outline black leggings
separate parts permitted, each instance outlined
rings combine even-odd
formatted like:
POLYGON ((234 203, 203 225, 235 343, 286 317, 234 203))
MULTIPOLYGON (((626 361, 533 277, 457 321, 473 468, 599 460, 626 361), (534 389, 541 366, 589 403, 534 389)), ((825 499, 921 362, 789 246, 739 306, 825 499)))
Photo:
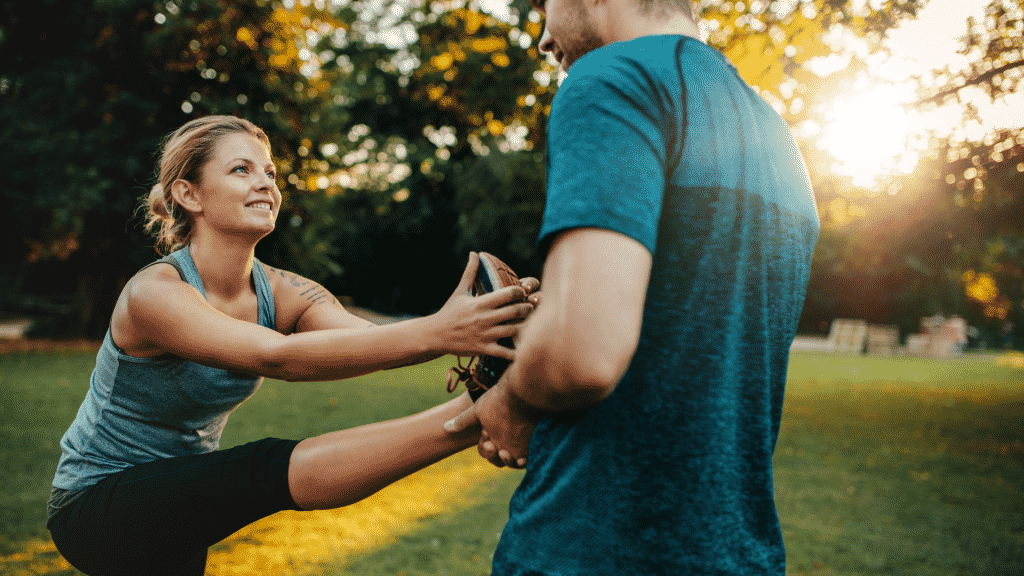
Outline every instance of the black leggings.
POLYGON ((206 566, 207 548, 247 525, 282 510, 299 510, 290 493, 287 474, 289 458, 298 441, 266 439, 222 451, 164 459, 138 465, 105 478, 59 511, 49 524, 53 540, 60 553, 76 568, 91 576, 157 574, 202 576, 206 566))

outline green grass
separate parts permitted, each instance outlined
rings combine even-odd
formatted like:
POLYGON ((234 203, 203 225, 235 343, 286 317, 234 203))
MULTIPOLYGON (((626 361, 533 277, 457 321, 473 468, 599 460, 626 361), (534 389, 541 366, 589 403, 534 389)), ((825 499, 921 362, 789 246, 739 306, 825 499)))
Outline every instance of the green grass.
MULTIPOLYGON (((1024 573, 1024 367, 1020 357, 969 356, 961 360, 888 359, 805 354, 793 354, 783 424, 775 458, 777 502, 787 544, 788 572, 793 575, 1007 575, 1024 573)), ((0 441, 6 449, 0 457, 0 555, 8 558, 0 573, 78 574, 72 570, 42 570, 29 564, 43 562, 51 552, 25 553, 49 536, 44 527, 46 497, 59 451, 58 440, 75 413, 88 382, 92 353, 0 354, 0 441)), ((447 398, 440 383, 448 362, 444 361, 339 383, 290 384, 270 381, 234 414, 222 440, 225 447, 270 435, 297 438, 413 412, 447 398)), ((477 482, 466 504, 420 520, 391 545, 358 553, 321 569, 326 575, 473 575, 489 573, 490 559, 505 519, 508 499, 522 473, 513 472, 477 482)))

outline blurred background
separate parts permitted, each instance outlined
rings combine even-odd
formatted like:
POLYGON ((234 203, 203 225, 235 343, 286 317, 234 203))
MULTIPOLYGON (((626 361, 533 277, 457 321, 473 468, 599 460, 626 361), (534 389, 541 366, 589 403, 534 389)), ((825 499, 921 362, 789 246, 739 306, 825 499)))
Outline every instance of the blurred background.
MULTIPOLYGON (((367 0, 0 0, 0 319, 23 326, 31 338, 101 338, 120 289, 135 270, 158 257, 141 226, 140 199, 155 181, 155 155, 162 137, 194 116, 231 113, 257 122, 271 137, 285 199, 276 231, 257 247, 258 258, 322 282, 345 302, 394 315, 431 313, 455 286, 469 250, 490 250, 524 274, 539 274, 541 261, 534 247, 544 203, 545 121, 560 75, 536 50, 544 22, 527 0, 367 0)), ((823 224, 800 332, 825 335, 838 317, 894 327, 902 341, 923 329, 922 318, 959 315, 968 323, 971 348, 1011 348, 1024 346, 1024 96, 1024 0, 701 0, 696 2, 702 34, 790 124, 806 159, 823 224)))

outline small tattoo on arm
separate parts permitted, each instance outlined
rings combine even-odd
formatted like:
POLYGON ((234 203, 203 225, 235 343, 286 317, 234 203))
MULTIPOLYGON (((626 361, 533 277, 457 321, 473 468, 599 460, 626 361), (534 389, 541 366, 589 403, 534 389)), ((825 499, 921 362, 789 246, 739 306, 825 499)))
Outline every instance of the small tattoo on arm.
POLYGON ((308 301, 315 305, 316 304, 327 302, 332 302, 337 303, 337 301, 332 294, 325 289, 319 286, 314 286, 299 294, 302 296, 308 301))
POLYGON ((318 284, 310 280, 297 275, 273 268, 270 268, 271 272, 277 274, 295 288, 300 288, 307 287, 299 295, 314 305, 319 303, 330 302, 340 305, 340 302, 328 291, 318 284))

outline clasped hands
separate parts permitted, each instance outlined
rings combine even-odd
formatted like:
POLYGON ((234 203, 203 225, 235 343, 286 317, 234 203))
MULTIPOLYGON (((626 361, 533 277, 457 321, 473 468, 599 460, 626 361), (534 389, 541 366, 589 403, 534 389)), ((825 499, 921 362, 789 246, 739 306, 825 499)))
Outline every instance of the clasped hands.
MULTIPOLYGON (((477 449, 481 456, 497 467, 525 468, 531 435, 538 419, 537 411, 512 394, 510 378, 515 378, 516 371, 510 366, 498 383, 481 396, 471 407, 444 425, 448 432, 458 432, 478 424, 483 428, 477 449)), ((522 279, 521 283, 528 297, 528 301, 536 307, 540 303, 539 281, 533 277, 522 279)))
POLYGON ((468 409, 444 425, 448 432, 457 432, 478 424, 483 428, 478 445, 478 453, 495 466, 520 469, 526 467, 526 460, 531 436, 538 419, 538 413, 511 393, 508 378, 513 375, 507 371, 498 384, 487 391, 468 409))

